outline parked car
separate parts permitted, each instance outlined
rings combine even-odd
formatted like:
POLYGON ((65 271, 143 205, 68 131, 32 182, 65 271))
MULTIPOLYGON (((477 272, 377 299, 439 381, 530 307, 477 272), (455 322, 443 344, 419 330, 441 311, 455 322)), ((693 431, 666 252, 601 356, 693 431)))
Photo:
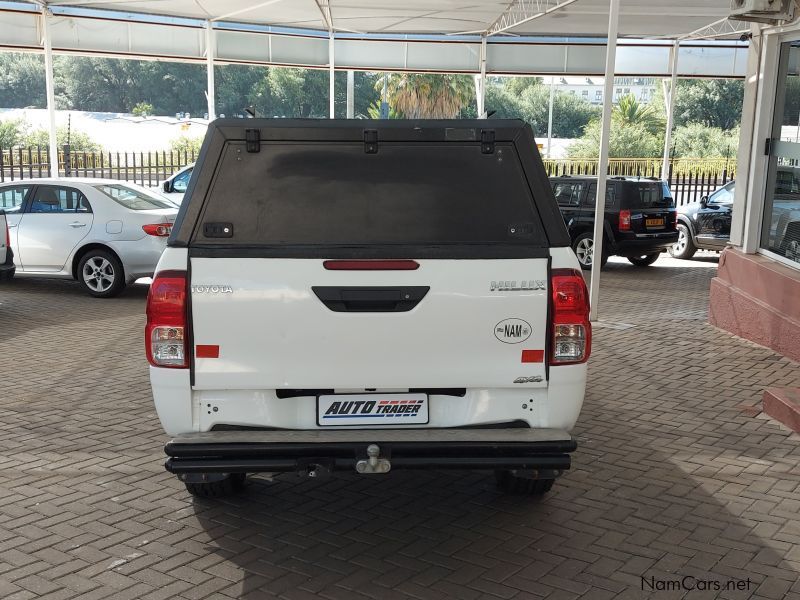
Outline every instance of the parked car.
MULTIPOLYGON (((634 265, 644 267, 653 264, 664 251, 677 241, 676 212, 673 197, 666 182, 655 179, 627 177, 611 177, 607 179, 602 267, 610 255, 624 256, 634 265)), ((572 245, 582 269, 592 269, 594 242, 593 238, 597 181, 595 176, 565 176, 550 177, 552 189, 570 235, 572 245)))
POLYGON ((724 249, 729 240, 731 227, 735 182, 731 181, 708 196, 704 196, 700 201, 686 204, 678 208, 678 240, 669 249, 669 253, 673 258, 682 259, 692 258, 698 249, 702 249, 719 251, 724 249))
MULTIPOLYGON (((700 249, 720 251, 727 245, 730 236, 735 187, 735 182, 731 181, 698 201, 680 207, 678 213, 679 240, 670 248, 670 253, 674 258, 689 259, 700 249)), ((779 167, 772 202, 771 218, 769 224, 769 248, 775 252, 793 260, 800 255, 800 238, 796 232, 800 231, 800 179, 792 167, 779 167)))
POLYGON ((577 446, 570 434, 583 402, 591 343, 588 294, 529 126, 520 121, 319 121, 219 119, 210 124, 191 190, 158 268, 148 296, 145 342, 155 406, 169 439, 167 469, 180 477, 191 494, 216 497, 240 489, 248 472, 293 472, 314 478, 339 469, 374 476, 405 468, 494 469, 501 491, 542 495, 569 466, 569 454, 577 446))
POLYGON ((179 205, 182 201, 194 168, 194 162, 188 166, 184 167, 175 173, 161 184, 162 194, 163 195, 179 205))
POLYGON ((12 278, 15 272, 15 267, 13 259, 13 253, 10 242, 10 231, 7 225, 7 221, 4 210, 0 207, 0 281, 4 281, 12 278))
POLYGON ((0 205, 5 211, 10 233, 9 240, 14 256, 16 275, 28 275, 75 278, 91 296, 111 297, 120 293, 127 284, 139 278, 151 276, 163 250, 178 211, 174 203, 142 187, 114 180, 67 178, 52 178, 0 183, 0 205))

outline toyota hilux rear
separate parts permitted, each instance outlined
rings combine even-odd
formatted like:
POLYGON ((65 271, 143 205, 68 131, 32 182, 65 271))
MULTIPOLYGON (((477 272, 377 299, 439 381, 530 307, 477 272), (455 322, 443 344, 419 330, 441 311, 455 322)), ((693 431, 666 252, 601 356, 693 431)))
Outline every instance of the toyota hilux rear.
POLYGON ((545 492, 568 467, 575 444, 569 433, 582 406, 591 341, 587 292, 529 127, 519 121, 363 121, 219 120, 210 125, 193 177, 148 295, 145 341, 155 404, 164 429, 172 438, 166 443, 167 469, 180 477, 193 494, 215 496, 241 488, 246 473, 293 472, 313 477, 339 470, 381 475, 395 469, 493 469, 502 490, 536 494, 545 492))

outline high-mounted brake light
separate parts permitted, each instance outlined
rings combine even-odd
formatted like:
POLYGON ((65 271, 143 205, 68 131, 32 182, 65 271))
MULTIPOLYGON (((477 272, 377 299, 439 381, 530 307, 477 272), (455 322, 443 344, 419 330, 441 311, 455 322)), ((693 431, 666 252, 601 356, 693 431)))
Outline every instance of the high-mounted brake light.
POLYGON ((141 227, 148 235, 159 237, 167 237, 171 234, 172 228, 172 223, 159 223, 155 224, 148 224, 141 227))
POLYGON ((146 312, 147 318, 145 341, 148 361, 152 366, 174 368, 187 368, 189 363, 187 348, 187 295, 188 279, 186 271, 169 270, 156 273, 148 294, 146 312))
POLYGON ((589 297, 585 282, 579 271, 571 269, 553 269, 550 280, 552 299, 552 334, 550 358, 550 366, 577 364, 587 361, 591 352, 591 325, 589 321, 589 297))
POLYGON ((420 264, 413 260, 327 260, 322 263, 326 270, 415 270, 419 268, 420 264))
POLYGON ((629 231, 631 228, 631 214, 630 210, 620 210, 619 215, 619 231, 629 231))

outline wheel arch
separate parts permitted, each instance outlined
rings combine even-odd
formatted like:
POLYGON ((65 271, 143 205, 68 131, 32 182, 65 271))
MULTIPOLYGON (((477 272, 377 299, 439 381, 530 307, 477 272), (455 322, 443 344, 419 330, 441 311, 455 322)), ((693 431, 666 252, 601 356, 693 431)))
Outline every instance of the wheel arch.
POLYGON ((690 218, 683 214, 679 213, 677 216, 677 223, 685 225, 689 231, 691 237, 693 242, 696 246, 696 233, 690 218))
POLYGON ((111 254, 119 261, 123 269, 123 280, 125 276, 124 272, 125 268, 124 264, 118 253, 112 248, 106 244, 95 242, 91 243, 88 243, 81 247, 75 252, 72 260, 71 271, 72 277, 76 280, 78 279, 77 272, 78 266, 81 260, 89 251, 97 249, 105 251, 111 254))

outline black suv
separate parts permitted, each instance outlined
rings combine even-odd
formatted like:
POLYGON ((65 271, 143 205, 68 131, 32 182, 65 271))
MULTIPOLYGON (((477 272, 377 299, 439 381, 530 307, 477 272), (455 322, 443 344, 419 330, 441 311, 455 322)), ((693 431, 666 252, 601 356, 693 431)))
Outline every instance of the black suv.
MULTIPOLYGON (((658 179, 627 177, 610 177, 607 181, 604 230, 604 245, 601 267, 610 255, 624 256, 635 266, 648 266, 655 262, 660 254, 677 242, 676 215, 674 200, 666 183, 658 179)), ((550 178, 552 188, 571 237, 572 246, 583 269, 591 269, 593 257, 593 233, 597 184, 597 178, 592 176, 559 176, 550 178)))

